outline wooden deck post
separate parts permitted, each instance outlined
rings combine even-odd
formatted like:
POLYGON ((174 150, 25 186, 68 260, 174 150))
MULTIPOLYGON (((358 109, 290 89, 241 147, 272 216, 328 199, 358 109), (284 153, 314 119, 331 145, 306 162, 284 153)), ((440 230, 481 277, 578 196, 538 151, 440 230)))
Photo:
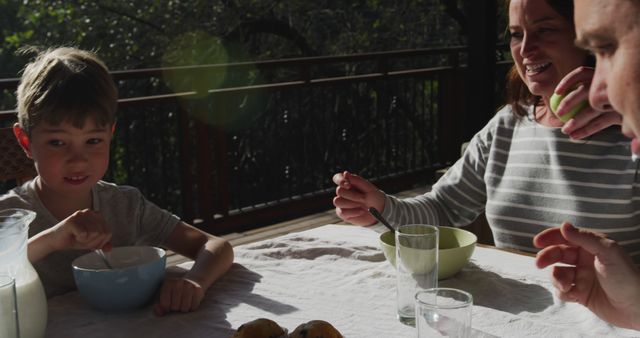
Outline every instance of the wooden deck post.
POLYGON ((464 135, 466 140, 470 139, 473 135, 479 131, 478 126, 484 126, 495 113, 496 53, 496 35, 497 5, 496 0, 484 0, 482 1, 468 1, 464 2, 466 13, 470 13, 468 17, 467 33, 468 37, 468 70, 466 83, 467 87, 466 106, 466 113, 464 135))

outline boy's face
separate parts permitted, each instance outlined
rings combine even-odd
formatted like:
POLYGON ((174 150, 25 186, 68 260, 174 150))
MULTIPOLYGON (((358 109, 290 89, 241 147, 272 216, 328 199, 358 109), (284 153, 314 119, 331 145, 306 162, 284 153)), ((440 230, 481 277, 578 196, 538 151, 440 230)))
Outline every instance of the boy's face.
POLYGON ((26 150, 28 156, 34 160, 35 166, 43 185, 42 189, 49 189, 53 192, 70 197, 83 196, 104 176, 109 164, 109 152, 112 133, 111 125, 99 126, 89 117, 81 129, 75 127, 66 121, 57 126, 43 121, 32 130, 28 146, 26 150))
POLYGON ((623 134, 632 137, 631 148, 634 153, 640 154, 640 145, 637 140, 640 136, 640 22, 640 0, 575 0, 575 20, 577 35, 577 44, 593 52, 597 62, 595 75, 593 79, 590 91, 590 101, 593 106, 601 110, 607 110, 612 108, 623 116, 623 134))

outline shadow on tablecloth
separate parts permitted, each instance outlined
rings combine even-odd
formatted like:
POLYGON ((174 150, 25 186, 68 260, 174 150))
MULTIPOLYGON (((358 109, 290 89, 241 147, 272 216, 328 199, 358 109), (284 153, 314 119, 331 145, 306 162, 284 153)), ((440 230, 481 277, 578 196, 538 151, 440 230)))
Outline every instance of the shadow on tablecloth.
POLYGON ((524 282, 519 280, 503 277, 496 273, 484 270, 470 262, 465 269, 453 277, 439 282, 439 286, 462 289, 472 294, 474 298, 474 305, 482 306, 514 314, 525 312, 537 313, 543 311, 554 304, 553 295, 549 290, 539 285, 524 282))

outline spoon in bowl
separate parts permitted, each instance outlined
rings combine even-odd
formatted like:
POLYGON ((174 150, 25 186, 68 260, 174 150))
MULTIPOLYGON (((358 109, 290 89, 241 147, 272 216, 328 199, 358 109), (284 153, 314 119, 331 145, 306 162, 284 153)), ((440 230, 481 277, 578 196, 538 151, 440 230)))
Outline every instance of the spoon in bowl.
POLYGON ((380 213, 376 208, 372 207, 371 206, 368 210, 371 215, 375 218, 381 223, 385 226, 393 233, 395 232, 395 228, 390 225, 387 221, 380 213))
POLYGON ((102 249, 98 249, 94 251, 100 256, 107 267, 108 269, 113 270, 113 268, 105 254, 102 249))

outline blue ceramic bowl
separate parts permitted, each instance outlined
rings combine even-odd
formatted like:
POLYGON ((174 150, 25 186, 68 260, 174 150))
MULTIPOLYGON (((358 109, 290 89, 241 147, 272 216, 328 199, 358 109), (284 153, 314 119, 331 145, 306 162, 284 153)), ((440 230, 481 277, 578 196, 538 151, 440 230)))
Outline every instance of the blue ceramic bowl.
POLYGON ((104 311, 117 311, 132 310, 147 305, 151 300, 164 279, 166 259, 166 253, 163 249, 147 246, 114 247, 111 252, 105 253, 113 269, 108 269, 100 256, 95 252, 91 252, 79 257, 72 262, 73 271, 76 284, 81 295, 93 308, 104 311))

